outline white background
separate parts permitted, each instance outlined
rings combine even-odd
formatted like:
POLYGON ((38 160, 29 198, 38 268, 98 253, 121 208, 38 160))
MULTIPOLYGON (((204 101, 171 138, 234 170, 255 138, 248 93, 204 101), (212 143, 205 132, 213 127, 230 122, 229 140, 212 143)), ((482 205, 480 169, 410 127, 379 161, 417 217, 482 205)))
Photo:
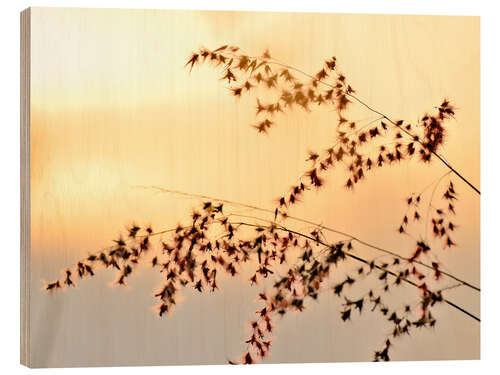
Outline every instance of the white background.
POLYGON ((499 221, 495 215, 500 207, 497 195, 500 191, 497 163, 500 159, 496 152, 500 123, 494 113, 500 106, 498 100, 500 59, 499 55, 500 15, 493 1, 398 1, 318 1, 314 0, 277 2, 255 0, 245 3, 231 1, 213 0, 209 2, 191 0, 182 2, 143 0, 57 1, 39 1, 2 2, 0 15, 1 43, 0 77, 2 118, 2 132, 0 138, 1 181, 0 228, 2 232, 0 274, 1 293, 0 372, 7 374, 22 374, 34 371, 19 365, 19 268, 20 209, 19 197, 19 12, 30 6, 56 6, 169 9, 203 9, 359 13, 469 15, 481 15, 481 135, 482 139, 481 162, 481 189, 483 194, 481 212, 481 253, 482 317, 481 361, 415 362, 381 364, 365 363, 340 363, 330 364, 284 365, 185 367, 98 368, 35 370, 44 373, 57 373, 131 374, 139 372, 150 374, 168 371, 180 374, 189 374, 202 371, 206 374, 235 373, 240 374, 257 371, 267 374, 275 372, 332 372, 402 374, 438 373, 469 374, 473 371, 483 373, 497 372, 500 367, 499 350, 499 328, 498 275, 500 264, 499 249, 496 232, 499 221))

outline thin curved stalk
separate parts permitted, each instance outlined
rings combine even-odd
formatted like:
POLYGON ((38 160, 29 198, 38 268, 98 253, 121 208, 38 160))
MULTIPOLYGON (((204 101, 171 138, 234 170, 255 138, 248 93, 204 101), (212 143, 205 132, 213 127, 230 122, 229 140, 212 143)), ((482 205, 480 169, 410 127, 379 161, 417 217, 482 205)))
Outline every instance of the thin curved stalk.
MULTIPOLYGON (((154 186, 136 186, 134 187, 145 189, 152 189, 167 193, 186 196, 186 197, 204 199, 225 203, 230 205, 243 207, 262 212, 274 214, 272 210, 244 203, 232 201, 225 199, 221 199, 205 195, 190 193, 154 186)), ((373 249, 398 258, 402 260, 408 261, 409 259, 398 254, 398 253, 391 251, 370 243, 355 236, 308 220, 292 216, 287 216, 289 219, 303 223, 338 234, 358 243, 373 249)), ((442 274, 480 293, 480 288, 451 274, 441 270, 442 274)), ((433 271, 433 267, 420 261, 417 260, 413 262, 433 271)), ((265 220, 271 223, 273 221, 265 220)))
MULTIPOLYGON (((460 173, 448 162, 441 156, 433 150, 428 150, 436 157, 452 172, 470 187, 479 195, 481 194, 479 189, 477 188, 460 173)), ((349 93, 345 94, 355 100, 369 110, 381 116, 402 131, 415 140, 412 134, 408 131, 402 127, 398 126, 395 121, 390 118, 386 115, 374 109, 367 104, 356 96, 349 93)), ((420 140, 416 140, 419 144, 423 145, 420 140)))
MULTIPOLYGON (((355 95, 351 93, 344 91, 345 94, 363 106, 370 111, 381 116, 384 119, 391 123, 392 125, 401 130, 413 140, 424 146, 420 140, 415 140, 413 135, 408 131, 402 127, 398 126, 394 120, 393 120, 387 115, 372 107, 355 95)), ((428 150, 436 157, 452 172, 464 182, 478 194, 481 195, 480 190, 476 187, 466 178, 459 172, 448 162, 441 156, 433 150, 428 150)), ((268 60, 268 63, 276 65, 292 70, 310 78, 317 82, 322 84, 330 88, 335 88, 335 86, 323 81, 318 79, 312 75, 292 66, 283 63, 273 58, 272 60, 268 60)))
MULTIPOLYGON (((281 225, 277 225, 274 227, 278 230, 294 234, 300 237, 305 238, 329 248, 330 245, 311 236, 288 228, 281 225)), ((479 322, 481 322, 479 318, 453 302, 443 298, 443 302, 445 302, 456 309, 464 313, 479 322)), ((359 256, 353 254, 345 250, 344 252, 346 256, 369 266, 371 262, 359 256)), ((227 222, 236 226, 244 226, 256 228, 262 228, 261 225, 240 221, 236 222, 227 222)), ((180 228, 171 228, 148 234, 147 237, 153 237, 178 230, 180 228)), ((377 269, 397 278, 399 276, 387 268, 377 265, 372 265, 377 269)), ((412 281, 402 276, 401 280, 408 284, 418 288, 418 285, 412 281)), ((181 226, 181 229, 190 228, 194 226, 192 224, 187 226, 181 226)), ((115 247, 112 246, 102 250, 110 250, 115 247)), ((146 237, 146 234, 141 236, 137 236, 136 238, 146 237)))
MULTIPOLYGON (((300 232, 292 230, 283 226, 277 226, 276 229, 287 232, 292 233, 296 235, 310 240, 314 242, 328 247, 329 245, 308 235, 306 235, 300 232)), ((449 300, 443 297, 443 302, 458 310, 477 321, 480 322, 480 318, 449 300)), ((346 251, 344 251, 345 255, 361 263, 369 265, 370 263, 369 261, 346 251)), ((374 265, 374 267, 381 271, 386 272, 397 279, 398 275, 390 270, 382 266, 374 265)), ((240 225, 252 227, 261 227, 261 226, 254 224, 243 222, 232 222, 233 225, 240 225)), ((417 288, 419 287, 416 283, 406 278, 399 278, 404 282, 417 288)))

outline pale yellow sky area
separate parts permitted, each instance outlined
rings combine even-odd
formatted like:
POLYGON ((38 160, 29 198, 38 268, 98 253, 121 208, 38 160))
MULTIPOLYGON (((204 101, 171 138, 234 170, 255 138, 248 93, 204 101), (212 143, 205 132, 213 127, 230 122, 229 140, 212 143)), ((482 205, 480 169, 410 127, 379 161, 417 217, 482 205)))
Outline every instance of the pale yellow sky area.
MULTIPOLYGON (((266 135, 259 135, 250 125, 255 122, 255 97, 233 98, 218 72, 207 65, 188 70, 183 67, 192 51, 202 46, 213 49, 225 44, 237 45, 250 55, 260 55, 267 47, 275 58, 314 75, 328 58, 336 55, 338 65, 361 99, 392 117, 413 122, 447 97, 457 106, 456 120, 450 121, 448 137, 442 152, 446 159, 474 184, 479 187, 479 17, 350 15, 316 14, 32 8, 31 123, 31 236, 33 273, 32 360, 38 367, 78 365, 220 363, 241 352, 244 326, 254 308, 253 300, 258 290, 244 285, 244 279, 226 280, 220 293, 200 296, 187 291, 178 312, 160 321, 151 312, 151 289, 160 283, 159 276, 146 272, 135 278, 129 291, 119 291, 106 286, 114 276, 103 271, 99 279, 81 283, 77 290, 49 297, 41 291, 40 281, 58 277, 61 268, 108 244, 132 220, 164 230, 185 219, 198 201, 137 188, 136 185, 157 186, 273 208, 274 200, 294 183, 307 168, 307 150, 323 150, 334 143, 336 114, 333 108, 318 108, 309 113, 299 110, 275 117, 277 125, 266 135)), ((395 234, 405 209, 404 200, 410 193, 422 190, 448 170, 435 160, 431 165, 410 162, 375 172, 352 192, 345 191, 343 171, 329 173, 325 189, 309 193, 291 214, 348 232, 385 247, 410 252, 413 241, 395 234)), ((384 337, 383 329, 365 334, 365 330, 381 321, 369 315, 346 326, 337 319, 341 302, 328 295, 307 312, 289 318, 281 324, 269 362, 370 360, 372 351, 384 337)), ((479 357, 479 324, 443 306, 437 329, 400 342, 393 359, 470 359, 479 357)), ((479 285, 479 198, 465 184, 454 178, 459 195, 457 247, 438 254, 449 271, 479 285)), ((456 288, 447 294, 479 315, 479 295, 456 288)), ((365 122, 378 117, 355 105, 350 115, 365 122)), ((360 248, 362 254, 373 257, 381 254, 360 248)))

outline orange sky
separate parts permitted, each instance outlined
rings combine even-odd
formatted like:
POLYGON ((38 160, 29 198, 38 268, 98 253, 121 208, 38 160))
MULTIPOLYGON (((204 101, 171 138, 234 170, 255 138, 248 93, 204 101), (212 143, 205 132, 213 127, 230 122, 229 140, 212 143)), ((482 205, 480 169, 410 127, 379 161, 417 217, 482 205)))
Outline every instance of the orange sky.
MULTIPOLYGON (((143 313, 135 336, 141 344, 148 340, 147 332, 160 332, 152 339, 161 342, 179 321, 160 326, 149 311, 149 277, 126 295, 101 289, 106 282, 82 284, 77 293, 91 299, 102 315, 85 310, 69 292, 54 302, 39 292, 40 280, 58 276, 60 268, 107 244, 129 222, 150 223, 157 229, 171 227, 188 215, 195 201, 136 188, 137 185, 153 185, 273 208, 273 199, 287 190, 307 167, 305 156, 308 149, 325 149, 334 139, 335 112, 324 108, 308 114, 299 111, 275 118, 278 125, 267 135, 259 135, 249 126, 254 120, 255 98, 233 99, 215 71, 207 66, 187 71, 183 67, 190 52, 203 45, 212 49, 229 42, 256 56, 268 47, 275 58, 314 74, 326 59, 335 55, 342 70, 361 98, 393 117, 413 121, 448 97, 459 107, 444 150, 447 160, 479 187, 479 17, 391 16, 313 14, 65 9, 35 8, 32 15, 31 126, 31 214, 34 299, 46 315, 59 308, 66 330, 78 329, 64 314, 84 309, 79 318, 98 318, 97 328, 110 323, 104 303, 112 310, 132 309, 117 319, 123 324, 143 313), (126 303, 143 297, 144 305, 126 303)), ((308 193, 306 202, 293 209, 292 214, 343 230, 389 248, 408 247, 408 240, 393 235, 404 210, 405 196, 421 189, 447 171, 439 162, 427 167, 413 162, 378 172, 351 193, 342 188, 344 181, 340 173, 330 173, 327 186, 318 193, 308 193)), ((469 188, 455 179, 460 197, 458 247, 441 255, 449 270, 472 282, 479 283, 479 200, 469 188)), ((238 299, 229 283, 227 291, 212 298, 192 296, 185 315, 199 319, 200 304, 207 304, 209 313, 219 317, 222 309, 238 315, 217 324, 228 331, 213 353, 194 358, 203 363, 221 362, 221 353, 238 352, 238 340, 251 302, 238 299), (236 313, 231 301, 245 305, 236 313)), ((434 336, 417 339, 414 349, 401 348, 400 358, 450 358, 479 356, 479 326, 468 321, 461 336, 453 328, 462 318, 453 314, 445 317, 440 340, 463 342, 450 347, 428 346, 434 336)), ((33 359, 40 365, 79 364, 85 343, 49 334, 38 318, 34 318, 36 345, 49 335, 54 347, 33 359)), ((363 359, 335 345, 336 335, 349 334, 332 321, 322 341, 327 348, 300 354, 277 342, 272 361, 288 361, 291 355, 306 361, 363 359)), ((122 349, 130 361, 185 363, 194 359, 180 352, 167 357, 155 352, 145 359, 133 358, 133 346, 122 349)), ((84 354, 86 362, 118 361, 121 357, 101 343, 106 355, 92 352, 84 354)), ((449 293, 475 312, 479 312, 479 297, 457 290, 449 293)), ((307 315, 295 318, 295 336, 322 328, 309 322, 307 315)), ((329 300, 309 314, 327 315, 339 307, 329 300)), ((351 116, 360 119, 376 119, 374 115, 355 107, 351 116)), ((173 335, 183 346, 194 338, 173 335)), ((356 348, 356 339, 348 344, 356 348)))

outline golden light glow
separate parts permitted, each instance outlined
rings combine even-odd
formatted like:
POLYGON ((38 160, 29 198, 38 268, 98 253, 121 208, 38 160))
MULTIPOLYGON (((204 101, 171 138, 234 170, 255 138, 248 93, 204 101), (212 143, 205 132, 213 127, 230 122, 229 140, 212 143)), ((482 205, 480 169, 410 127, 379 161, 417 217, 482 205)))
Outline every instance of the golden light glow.
MULTIPOLYGON (((308 113, 297 109, 292 115, 276 115, 277 126, 267 135, 260 135, 250 126, 255 120, 255 98, 233 99, 218 73, 206 65, 189 71, 183 67, 191 51, 203 45, 211 49, 228 43, 242 47, 248 54, 259 55, 268 47, 275 58, 314 74, 326 59, 337 55, 338 64, 362 99, 387 114, 413 122, 448 96, 458 108, 456 120, 451 122, 444 151, 446 159, 479 187, 479 18, 467 17, 393 16, 313 14, 65 9, 35 8, 32 15, 31 212, 32 250, 35 273, 33 280, 34 290, 39 290, 39 279, 58 274, 60 267, 106 245, 130 222, 151 223, 156 229, 168 228, 187 217, 196 201, 136 187, 155 186, 223 198, 273 208, 273 200, 289 188, 307 168, 307 150, 327 148, 335 139, 336 113, 330 109, 320 108, 308 113)), ((326 188, 307 195, 306 202, 293 209, 291 214, 343 230, 392 248, 408 246, 405 240, 394 235, 408 194, 423 188, 447 171, 435 161, 429 167, 412 162, 377 172, 351 192, 344 190, 342 173, 331 173, 326 188)), ((443 252, 442 262, 465 279, 479 281, 479 200, 468 187, 458 182, 460 220, 459 248, 443 252)), ((472 357, 479 356, 479 330, 472 327, 466 332, 473 335, 469 349, 472 357)), ((375 115, 359 108, 354 112, 358 119, 376 119, 375 115)), ((278 347, 273 360, 286 361, 289 353, 278 347)), ((38 358, 41 364, 54 364, 59 354, 51 354, 50 359, 38 358)), ((442 348, 440 357, 466 355, 442 348)), ((433 357, 422 343, 416 345, 426 358, 433 357)), ((148 306, 138 306, 135 313, 148 315, 148 306)), ((99 292, 94 299, 102 304, 107 292, 99 292)), ((176 355, 173 361, 189 361, 189 356, 176 355)), ((157 325, 146 320, 146 334, 157 325)), ((337 353, 339 360, 350 358, 347 353, 337 353)), ((130 293, 135 296, 143 292, 138 286, 130 293)), ((445 334, 457 334, 450 325, 445 334)), ((214 306, 215 313, 228 308, 214 306)), ((327 307, 316 314, 326 314, 331 303, 327 307)), ((95 361, 105 359, 88 354, 95 361)), ((110 364, 118 358, 110 354, 110 364)), ((37 294, 37 302, 46 297, 37 294)), ((465 299, 478 310, 476 303, 465 299)))

